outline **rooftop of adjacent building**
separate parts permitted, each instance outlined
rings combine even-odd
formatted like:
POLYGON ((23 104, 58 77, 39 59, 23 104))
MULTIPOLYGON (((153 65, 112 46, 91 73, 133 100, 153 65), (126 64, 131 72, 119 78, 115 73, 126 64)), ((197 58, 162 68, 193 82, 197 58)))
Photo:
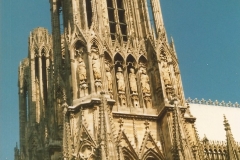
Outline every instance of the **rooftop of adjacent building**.
POLYGON ((229 102, 227 103, 223 101, 221 102, 209 100, 203 100, 193 99, 187 98, 187 102, 190 106, 190 110, 192 115, 197 118, 196 122, 195 123, 200 139, 203 139, 205 134, 209 140, 224 141, 226 141, 226 132, 225 132, 223 123, 224 119, 224 115, 225 115, 229 122, 231 128, 232 134, 236 142, 240 142, 240 129, 239 125, 240 119, 240 106, 237 102, 233 103, 229 102))

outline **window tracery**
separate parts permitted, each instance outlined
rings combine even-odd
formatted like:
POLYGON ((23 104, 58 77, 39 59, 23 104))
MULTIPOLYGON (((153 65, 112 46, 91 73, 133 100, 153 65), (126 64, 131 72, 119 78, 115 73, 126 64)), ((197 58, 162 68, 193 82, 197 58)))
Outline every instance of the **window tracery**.
POLYGON ((127 41, 127 26, 126 22, 125 13, 124 5, 122 0, 107 0, 108 16, 109 20, 109 24, 111 39, 114 40, 116 39, 117 27, 116 29, 117 25, 120 29, 120 33, 123 41, 127 41), (117 18, 117 19, 115 18, 116 16, 117 18), (115 11, 116 9, 116 13, 115 11))

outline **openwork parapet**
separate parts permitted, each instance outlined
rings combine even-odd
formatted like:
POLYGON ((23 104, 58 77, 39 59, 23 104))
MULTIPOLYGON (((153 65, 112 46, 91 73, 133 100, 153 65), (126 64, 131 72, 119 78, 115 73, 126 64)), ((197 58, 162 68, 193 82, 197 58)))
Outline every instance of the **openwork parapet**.
POLYGON ((229 107, 240 108, 240 104, 236 102, 234 103, 230 102, 232 101, 227 102, 227 103, 223 101, 222 102, 216 101, 218 100, 212 101, 211 99, 207 100, 203 99, 199 100, 197 98, 193 99, 190 98, 190 96, 187 100, 186 98, 186 103, 199 104, 209 105, 220 106, 229 107))

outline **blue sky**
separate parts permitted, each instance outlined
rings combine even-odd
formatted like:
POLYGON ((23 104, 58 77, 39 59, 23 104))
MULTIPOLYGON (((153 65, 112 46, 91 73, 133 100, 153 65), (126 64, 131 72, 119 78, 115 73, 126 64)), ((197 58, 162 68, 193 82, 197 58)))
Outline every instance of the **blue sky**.
MULTIPOLYGON (((176 50, 178 55, 184 90, 185 92, 185 97, 198 98, 236 102, 240 102, 240 7, 240 1, 234 0, 230 1, 224 0, 201 0, 197 1, 187 0, 183 1, 175 0, 161 0, 161 4, 165 26, 167 31, 168 37, 173 36, 175 43, 176 50)), ((18 105, 17 72, 19 63, 23 58, 27 57, 28 51, 28 37, 31 30, 36 27, 41 26, 49 29, 50 34, 50 9, 48 0, 2 0, 0 3, 0 60, 0 160, 8 159, 12 160, 14 154, 13 149, 19 138, 18 105)))

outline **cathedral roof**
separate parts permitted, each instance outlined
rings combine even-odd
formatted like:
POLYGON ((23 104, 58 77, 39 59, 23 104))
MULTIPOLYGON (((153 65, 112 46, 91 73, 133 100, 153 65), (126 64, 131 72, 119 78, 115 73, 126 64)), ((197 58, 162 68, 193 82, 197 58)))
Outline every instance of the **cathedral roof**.
POLYGON ((238 103, 232 104, 231 102, 227 103, 221 102, 222 103, 218 102, 217 101, 213 102, 210 100, 207 101, 203 100, 196 100, 198 99, 192 100, 188 99, 187 102, 189 103, 191 112, 192 115, 197 118, 196 122, 195 123, 200 139, 203 139, 205 134, 209 140, 224 141, 226 141, 226 133, 224 129, 223 122, 223 116, 224 114, 227 118, 231 126, 232 134, 236 142, 240 142, 240 130, 239 126, 240 116, 240 108, 238 103))

